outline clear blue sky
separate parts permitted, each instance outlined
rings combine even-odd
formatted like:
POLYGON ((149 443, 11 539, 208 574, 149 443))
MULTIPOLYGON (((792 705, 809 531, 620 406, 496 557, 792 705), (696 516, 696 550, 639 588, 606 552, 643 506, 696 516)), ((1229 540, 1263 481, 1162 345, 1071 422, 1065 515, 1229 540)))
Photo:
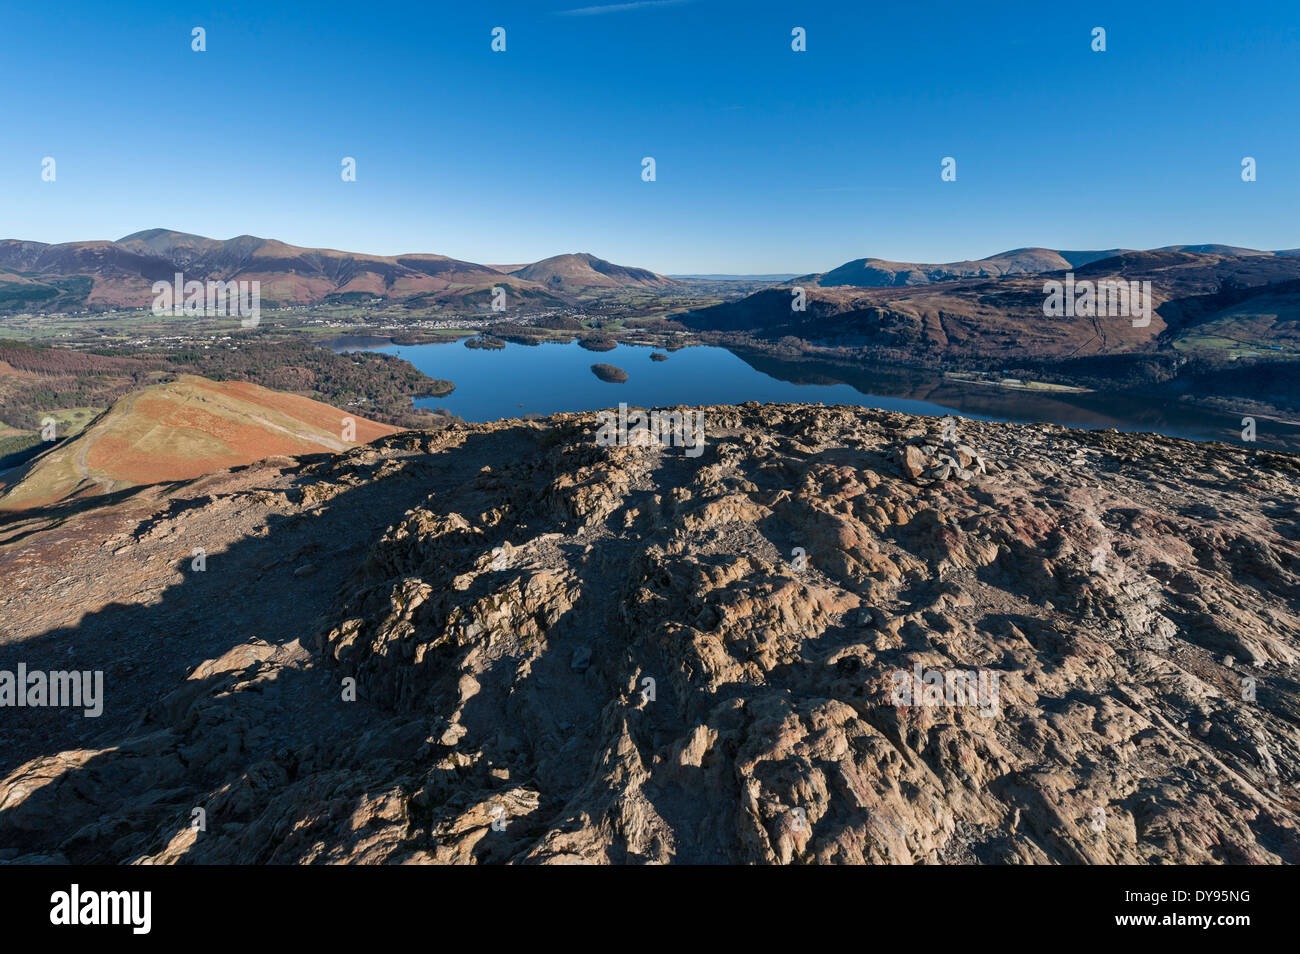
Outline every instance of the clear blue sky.
POLYGON ((517 3, 111 3, 8 4, 0 40, 6 95, 0 118, 0 236, 54 242, 119 236, 163 226, 222 238, 248 233, 295 243, 385 254, 426 250, 486 263, 523 262, 570 250, 664 272, 805 272, 864 256, 944 262, 1026 245, 1083 248, 1217 242, 1267 248, 1300 247, 1300 3, 1288 2, 903 3, 629 2, 596 12, 565 12, 600 0, 517 3), (206 27, 208 52, 190 51, 191 27, 206 27), (1241 157, 1257 158, 1258 182, 1241 182, 1241 157), (339 180, 343 156, 357 158, 358 182, 339 180), (958 159, 956 183, 939 181, 944 156, 958 159), (1107 53, 1090 50, 1092 27, 1107 28, 1107 53), (658 181, 641 181, 641 157, 656 157, 658 181), (791 52, 790 30, 806 27, 808 51, 791 52), (44 156, 57 159, 57 182, 39 180, 44 156), (507 29, 506 53, 489 50, 495 26, 507 29))

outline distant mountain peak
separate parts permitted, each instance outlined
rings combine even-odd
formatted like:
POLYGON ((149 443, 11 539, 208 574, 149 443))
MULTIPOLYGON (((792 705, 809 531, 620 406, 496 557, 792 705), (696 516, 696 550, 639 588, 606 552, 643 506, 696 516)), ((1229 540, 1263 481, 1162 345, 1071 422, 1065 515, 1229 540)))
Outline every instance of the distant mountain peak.
POLYGON ((166 228, 152 228, 135 232, 117 239, 116 241, 122 243, 134 241, 144 241, 163 236, 174 236, 187 235, 189 234, 166 228))
POLYGON ((556 255, 521 268, 509 274, 552 288, 565 289, 662 286, 672 284, 673 280, 643 268, 617 265, 586 251, 556 255))

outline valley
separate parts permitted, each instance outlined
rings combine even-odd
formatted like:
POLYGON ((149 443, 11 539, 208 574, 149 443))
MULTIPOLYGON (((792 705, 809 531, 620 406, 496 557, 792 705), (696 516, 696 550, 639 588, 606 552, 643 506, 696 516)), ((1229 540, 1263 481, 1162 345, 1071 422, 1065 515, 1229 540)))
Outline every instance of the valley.
MULTIPOLYGON (((724 349, 791 382, 818 380, 853 386, 850 398, 910 399, 916 387, 893 384, 909 375, 948 380, 960 397, 940 411, 1154 431, 1230 441, 1253 420, 1266 447, 1296 447, 1293 423, 1300 414, 1300 255, 1213 245, 1087 252, 1021 248, 982 260, 933 265, 865 259, 790 280, 675 278, 581 254, 558 255, 532 264, 493 267, 425 253, 387 257, 296 247, 246 236, 224 242, 155 228, 111 243, 0 243, 0 285, 63 282, 85 292, 76 311, 14 311, 22 296, 0 294, 0 362, 12 357, 13 374, 0 376, 0 464, 12 467, 40 450, 39 421, 67 417, 72 427, 135 388, 178 372, 241 380, 350 408, 398 426, 439 426, 461 405, 474 421, 486 414, 453 397, 460 360, 411 363, 399 352, 463 340, 515 346, 595 341, 668 349, 724 349), (172 314, 143 306, 158 274, 168 288, 186 269, 200 280, 260 282, 263 310, 253 328, 236 316, 172 314), (1051 313, 1049 287, 1114 281, 1149 288, 1152 312, 1142 321, 1067 309, 1051 313), (1091 418, 1052 402, 973 398, 963 386, 1078 396, 1102 413, 1091 418), (388 341, 387 356, 369 348, 330 355, 329 344, 350 338, 388 341), (52 369, 84 366, 93 372, 59 376, 52 369)), ((522 375, 533 390, 511 389, 518 412, 594 409, 599 397, 574 398, 567 404, 540 397, 573 389, 567 372, 560 390, 540 366, 522 375)), ((740 388, 729 392, 674 391, 673 400, 723 400, 748 393, 740 388)))
POLYGON ((91 248, 6 248, 10 285, 47 287, 68 310, 0 314, 0 590, 0 670, 74 664, 105 674, 103 712, 93 720, 14 709, 0 772, 0 861, 24 863, 1293 863, 1300 860, 1293 670, 1297 660, 1300 256, 1212 246, 1090 253, 1027 249, 945 266, 866 259, 797 279, 675 279, 579 253, 499 268, 430 255, 360 256, 244 238, 221 242, 157 230, 91 248), (263 281, 259 319, 159 313, 142 302, 155 261, 217 281, 263 281), (1150 287, 1150 319, 1046 307, 1048 287, 1076 281, 1150 287), (212 824, 200 831, 186 821, 199 806, 212 824))

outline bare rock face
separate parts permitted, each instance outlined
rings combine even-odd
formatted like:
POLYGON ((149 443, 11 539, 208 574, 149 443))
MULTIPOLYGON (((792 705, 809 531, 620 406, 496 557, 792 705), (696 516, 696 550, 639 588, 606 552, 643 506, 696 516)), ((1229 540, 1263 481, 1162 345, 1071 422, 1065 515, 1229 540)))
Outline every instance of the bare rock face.
MULTIPOLYGON (((28 860, 171 862, 1275 863, 1299 861, 1300 464, 1294 456, 1136 435, 960 421, 955 439, 932 434, 920 418, 856 408, 746 405, 703 409, 707 443, 697 457, 678 446, 599 446, 592 413, 401 435, 258 482, 267 535, 239 529, 275 554, 303 535, 390 511, 394 517, 346 560, 311 550, 312 575, 292 549, 274 586, 263 581, 262 613, 286 612, 280 637, 242 640, 170 685, 116 733, 29 758, 0 783, 0 845, 28 860)), ((222 487, 184 519, 225 526, 222 487)))

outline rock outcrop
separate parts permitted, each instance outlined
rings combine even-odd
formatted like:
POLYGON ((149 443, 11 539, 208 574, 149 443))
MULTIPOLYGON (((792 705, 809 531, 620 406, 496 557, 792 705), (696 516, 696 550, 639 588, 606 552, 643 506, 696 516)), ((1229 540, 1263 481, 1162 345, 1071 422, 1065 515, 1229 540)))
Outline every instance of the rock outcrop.
MULTIPOLYGON (((398 434, 335 457, 206 479, 196 505, 180 490, 122 513, 129 545, 183 557, 194 534, 227 535, 209 551, 283 564, 261 580, 227 574, 215 556, 202 584, 176 581, 124 613, 50 633, 21 605, 1 609, 14 632, 0 663, 39 643, 54 657, 91 625, 120 654, 163 637, 167 610, 211 629, 206 645, 221 648, 171 681, 147 667, 134 716, 105 729, 25 726, 21 764, 0 768, 0 857, 100 862, 1077 863, 1292 863, 1300 860, 1300 689, 1300 460, 1289 455, 1155 437, 957 420, 946 437, 924 419, 856 408, 747 405, 704 409, 705 451, 692 457, 679 446, 600 446, 594 413, 398 434), (250 602, 257 635, 206 614, 250 602), (342 527, 358 536, 376 526, 368 548, 336 552, 342 527)), ((16 557, 48 535, 103 532, 86 513, 5 546, 16 557)), ((37 551, 22 571, 34 594, 54 585, 37 551)))

